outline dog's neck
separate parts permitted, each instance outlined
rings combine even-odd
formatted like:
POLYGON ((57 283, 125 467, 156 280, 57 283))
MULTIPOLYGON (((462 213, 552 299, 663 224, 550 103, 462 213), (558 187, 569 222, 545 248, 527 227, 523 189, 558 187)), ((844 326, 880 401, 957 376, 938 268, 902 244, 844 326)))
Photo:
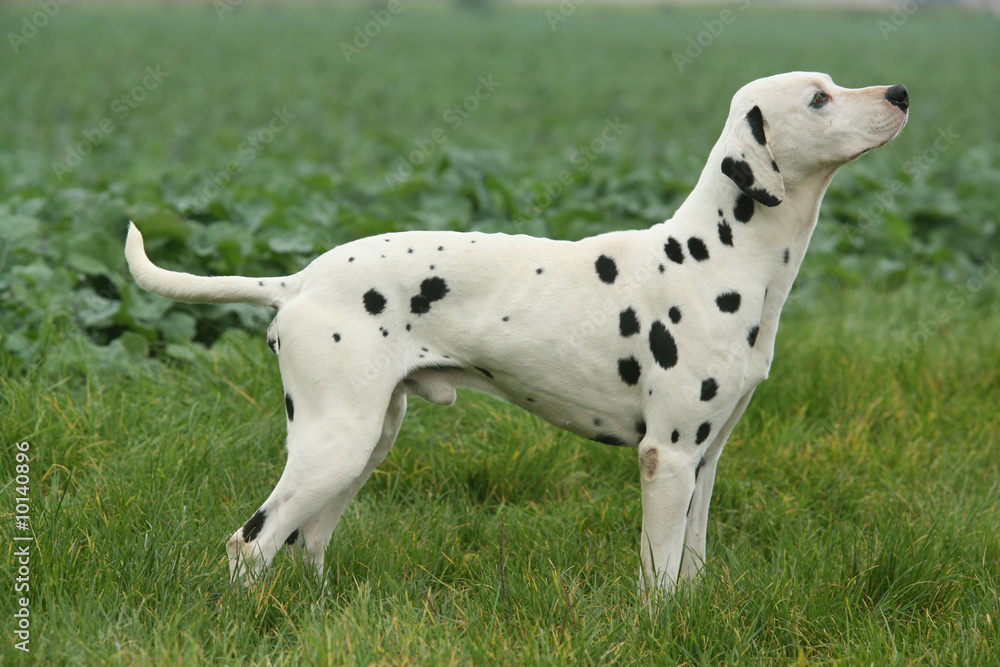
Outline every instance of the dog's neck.
POLYGON ((745 222, 740 221, 735 211, 736 204, 742 193, 735 183, 722 173, 721 165, 724 148, 721 139, 714 149, 692 192, 678 209, 671 221, 691 221, 697 225, 702 225, 708 234, 715 227, 721 216, 734 230, 734 236, 744 238, 743 243, 735 243, 731 251, 746 267, 748 276, 756 276, 763 281, 770 292, 777 289, 783 302, 799 269, 818 219, 818 214, 823 197, 838 167, 832 167, 808 178, 786 183, 784 199, 776 207, 769 207, 754 201, 751 218, 745 222))

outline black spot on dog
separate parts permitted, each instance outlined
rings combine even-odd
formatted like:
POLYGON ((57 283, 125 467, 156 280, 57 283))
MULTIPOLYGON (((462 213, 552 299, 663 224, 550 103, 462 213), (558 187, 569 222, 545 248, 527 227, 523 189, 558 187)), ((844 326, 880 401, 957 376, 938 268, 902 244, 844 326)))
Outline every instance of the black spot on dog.
POLYGON ((526 400, 526 401, 531 403, 535 402, 535 399, 531 397, 527 397, 526 400))
POLYGON ((293 400, 290 394, 286 393, 284 399, 285 397, 285 404, 288 421, 293 421, 294 417, 294 405, 293 400))
POLYGON ((664 247, 664 250, 668 258, 675 263, 680 264, 684 262, 684 256, 682 247, 678 241, 673 237, 669 237, 667 242, 664 247))
POLYGON ((407 254, 413 254, 414 252, 414 248, 409 248, 407 252, 409 253, 407 254))
POLYGON ((745 191, 751 188, 756 180, 750 166, 746 161, 734 159, 728 156, 723 159, 721 166, 722 173, 729 177, 740 189, 745 191))
POLYGON ((295 544, 299 536, 300 530, 296 528, 288 537, 285 541, 284 544, 288 546, 291 546, 295 544))
POLYGON ((708 422, 703 422, 698 428, 696 435, 696 444, 702 444, 706 440, 707 440, 711 432, 711 424, 708 422))
POLYGON ((407 331, 411 331, 412 327, 413 326, 409 323, 407 323, 405 327, 406 332, 407 331))
POLYGON ((266 518, 266 511, 262 508, 255 512, 253 516, 245 523, 241 530, 242 536, 245 543, 251 542, 260 534, 266 518))
POLYGON ((654 358, 658 365, 665 369, 669 369, 676 365, 678 358, 676 344, 671 334, 661 322, 657 320, 652 324, 649 335, 649 345, 654 358))
POLYGON ((746 119, 751 130, 752 135, 759 145, 766 145, 766 139, 764 131, 762 113, 758 106, 754 106, 746 115, 746 119))
POLYGON ((617 276, 618 272, 616 264, 614 260, 606 255, 602 255, 595 261, 595 269, 601 281, 607 284, 613 284, 617 276))
POLYGON ((363 299, 365 310, 372 315, 378 315, 383 312, 386 304, 386 298, 374 288, 364 294, 363 299))
POLYGON ((714 378, 708 378, 702 382, 701 388, 700 399, 702 401, 710 401, 717 395, 718 385, 714 378))
POLYGON ((694 259, 698 261, 703 261, 709 259, 709 252, 704 242, 700 238, 694 237, 688 239, 687 245, 689 252, 694 259))
POLYGON ((758 336, 759 330, 759 325, 755 325, 749 331, 747 339, 750 347, 754 347, 758 336))
POLYGON ((593 421, 594 426, 600 427, 603 423, 601 419, 599 418, 594 418, 593 421))
POLYGON ((338 333, 334 333, 332 337, 335 342, 340 342, 342 338, 340 334, 338 333))
POLYGON ((436 249, 439 251, 444 251, 444 247, 442 246, 440 246, 436 249))
POLYGON ((483 375, 489 379, 493 379, 494 377, 489 371, 483 368, 479 367, 473 367, 477 370, 483 374, 483 375))
POLYGON ((274 339, 269 339, 271 338, 267 339, 267 343, 272 352, 276 355, 278 354, 276 343, 277 341, 274 339))
POLYGON ((722 208, 718 209, 718 213, 719 217, 723 217, 724 215, 722 208))
POLYGON ((411 312, 415 314, 426 314, 430 309, 432 302, 442 299, 449 291, 446 283, 441 277, 432 277, 422 281, 419 295, 412 297, 411 302, 411 312))
POLYGON ((640 438, 645 436, 647 431, 647 427, 646 423, 642 420, 637 420, 635 424, 635 428, 636 432, 640 435, 640 438))
POLYGON ((658 269, 661 274, 665 272, 665 267, 663 264, 659 264, 658 269))
POLYGON ((752 217, 754 212, 754 203, 751 197, 745 193, 741 193, 736 200, 733 212, 734 216, 739 222, 748 223, 752 217))
POLYGON ((510 316, 504 316, 501 321, 508 322, 510 321, 510 316))
POLYGON ((383 336, 384 337, 388 337, 389 333, 390 332, 386 329, 382 327, 379 328, 379 329, 383 336))
POLYGON ((784 249, 782 258, 783 264, 788 264, 790 257, 790 251, 787 247, 786 249, 784 249))
POLYGON ((264 287, 264 282, 262 281, 258 281, 258 285, 261 287, 264 287))
POLYGON ((734 313, 739 310, 741 302, 741 296, 738 292, 732 291, 718 295, 716 299, 716 303, 721 312, 728 313, 734 313))
POLYGON ((721 243, 728 246, 732 247, 733 245, 732 229, 727 222, 724 220, 718 224, 718 234, 721 243))
POLYGON ((681 321, 681 314, 680 310, 676 307, 671 307, 668 312, 669 317, 672 323, 677 324, 681 321))
POLYGON ((618 359, 618 370, 622 381, 628 385, 633 386, 637 384, 641 376, 641 367, 638 361, 633 357, 618 359))
POLYGON ((593 437, 592 440, 603 444, 620 447, 629 446, 626 442, 617 436, 606 434, 598 434, 593 437))
POLYGON ((540 275, 544 273, 544 269, 542 268, 537 268, 536 270, 536 274, 540 275))
POLYGON ((672 431, 671 438, 671 442, 676 444, 679 440, 680 435, 679 433, 676 429, 672 431))
POLYGON ((628 308, 620 313, 619 327, 621 336, 625 337, 629 337, 640 332, 640 325, 635 312, 632 308, 628 308))
POLYGON ((348 261, 351 263, 355 261, 355 257, 350 257, 348 261))

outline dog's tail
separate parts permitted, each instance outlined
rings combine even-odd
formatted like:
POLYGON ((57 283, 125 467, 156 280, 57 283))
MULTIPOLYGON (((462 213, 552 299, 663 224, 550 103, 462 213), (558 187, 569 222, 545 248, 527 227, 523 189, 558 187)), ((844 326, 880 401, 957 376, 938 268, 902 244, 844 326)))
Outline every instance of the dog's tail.
POLYGON ((130 222, 125 248, 125 256, 131 272, 137 283, 148 291, 179 301, 194 303, 249 303, 279 308, 299 291, 300 281, 297 276, 290 276, 271 278, 256 278, 233 276, 205 277, 163 269, 152 263, 146 255, 142 235, 134 224, 130 222))

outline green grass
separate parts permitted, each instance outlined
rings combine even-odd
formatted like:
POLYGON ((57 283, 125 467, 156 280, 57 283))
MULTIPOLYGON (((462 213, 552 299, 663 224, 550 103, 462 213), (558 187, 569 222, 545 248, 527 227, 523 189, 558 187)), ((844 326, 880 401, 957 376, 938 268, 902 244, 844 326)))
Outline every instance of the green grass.
POLYGON ((971 307, 960 311, 904 364, 893 360, 917 323, 935 314, 944 292, 873 294, 852 291, 792 305, 782 330, 772 379, 763 384, 722 459, 710 523, 710 561, 699 584, 647 609, 635 595, 640 507, 635 452, 596 445, 568 435, 504 404, 465 392, 456 407, 441 408, 414 401, 396 447, 345 515, 327 554, 326 590, 284 551, 261 583, 248 591, 228 585, 223 543, 268 494, 283 466, 283 408, 276 366, 262 339, 232 331, 196 364, 137 364, 75 340, 59 345, 30 377, 4 377, 4 440, 32 442, 32 518, 37 540, 31 590, 36 664, 296 663, 680 663, 842 661, 851 664, 996 664, 1000 570, 1000 461, 996 454, 1000 353, 994 341, 1000 315, 971 307))
MULTIPOLYGON (((14 562, 14 442, 31 442, 31 655, 16 652, 10 632, 0 644, 0 663, 135 664, 998 664, 1000 476, 1000 369, 996 195, 1000 170, 995 116, 1000 90, 987 85, 1000 52, 992 19, 922 8, 885 41, 871 13, 746 10, 682 73, 669 57, 719 11, 580 8, 553 32, 542 8, 493 9, 483 13, 408 6, 349 64, 338 46, 370 18, 370 8, 238 7, 221 22, 210 5, 158 9, 69 4, 0 68, 0 105, 8 111, 0 138, 0 432, 3 485, 0 533, 5 569, 14 562), (259 584, 247 590, 228 585, 224 542, 270 492, 284 464, 282 389, 259 310, 179 305, 145 296, 131 284, 120 255, 126 219, 139 221, 159 262, 197 272, 273 275, 296 270, 325 248, 368 234, 397 229, 481 229, 571 238, 661 221, 681 202, 721 128, 732 91, 754 77, 791 69, 823 69, 847 86, 902 82, 909 85, 913 112, 902 137, 838 174, 779 334, 772 376, 758 391, 721 460, 710 520, 709 562, 698 585, 648 605, 635 595, 641 513, 635 452, 584 442, 497 401, 466 392, 448 409, 413 401, 395 449, 349 508, 328 550, 325 589, 283 551, 259 584), (605 124, 618 116, 629 127, 534 219, 521 215, 605 124), (297 115, 229 184, 208 198, 199 197, 247 137, 267 125, 276 106, 297 115), (439 126, 449 135, 402 186, 390 187, 384 175, 439 126), (60 180, 51 166, 107 116, 116 126, 78 167, 60 180), (442 115, 491 74, 503 85, 455 130, 442 115), (157 65, 170 74, 123 120, 111 107, 157 65), (955 143, 927 159, 940 128, 958 133, 955 143), (896 179, 903 193, 881 202, 896 179)), ((37 6, 0 6, 1 23, 14 31, 37 6)), ((0 598, 0 614, 10 620, 18 605, 11 586, 0 598)))

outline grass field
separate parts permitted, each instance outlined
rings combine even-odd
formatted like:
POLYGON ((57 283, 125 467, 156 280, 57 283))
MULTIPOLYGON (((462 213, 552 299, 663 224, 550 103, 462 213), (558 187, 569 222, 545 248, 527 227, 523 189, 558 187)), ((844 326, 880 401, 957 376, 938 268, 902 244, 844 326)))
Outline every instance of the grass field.
MULTIPOLYGON (((406 5, 360 47, 373 8, 215 6, 104 7, 69 3, 22 42, 7 37, 0 68, 0 244, 0 434, 4 490, 0 512, 6 592, 0 596, 2 664, 900 664, 1000 664, 1000 455, 1000 325, 997 220, 1000 27, 994 18, 921 9, 889 33, 871 13, 769 11, 729 4, 733 19, 681 68, 676 60, 722 11, 580 8, 554 23, 545 6, 471 11, 406 5), (811 251, 782 322, 771 379, 761 385, 721 460, 709 525, 709 561, 698 585, 648 605, 635 594, 641 512, 635 452, 585 442, 493 399, 463 392, 456 407, 439 408, 414 400, 395 449, 348 509, 328 550, 325 589, 284 552, 251 590, 228 585, 224 542, 268 494, 283 467, 284 410, 276 364, 263 339, 266 314, 253 309, 177 305, 145 296, 131 284, 120 253, 127 219, 141 223, 157 261, 200 273, 287 274, 330 246, 364 235, 398 229, 479 229, 572 238, 663 221, 691 187, 724 121, 731 93, 751 78, 791 69, 819 69, 848 86, 903 82, 911 89, 911 120, 900 139, 841 171, 829 191, 811 251), (19 574, 17 443, 29 442, 30 590, 15 593, 19 574), (14 648, 22 594, 30 598, 30 654, 14 648), (572 170, 572 184, 545 200, 561 170, 572 170), (621 130, 598 151, 593 142, 610 123, 621 130)), ((20 36, 38 5, 0 6, 0 26, 20 36)))

